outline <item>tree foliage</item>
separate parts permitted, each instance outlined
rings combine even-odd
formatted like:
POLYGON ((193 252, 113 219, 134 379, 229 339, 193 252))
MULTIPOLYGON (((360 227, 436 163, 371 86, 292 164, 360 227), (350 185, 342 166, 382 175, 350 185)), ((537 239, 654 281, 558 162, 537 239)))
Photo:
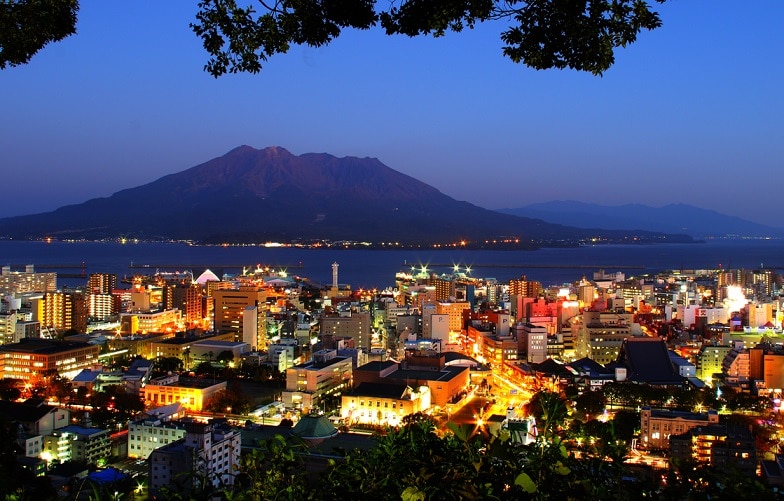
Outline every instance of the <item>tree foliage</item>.
MULTIPOLYGON (((379 25, 388 35, 405 35, 411 37, 423 35, 442 36, 448 32, 459 32, 485 22, 505 23, 500 35, 503 54, 511 60, 537 69, 568 68, 600 75, 615 62, 615 49, 635 42, 640 31, 657 29, 661 24, 659 14, 644 0, 404 0, 386 3, 371 0, 200 0, 195 22, 189 24, 209 55, 205 70, 214 76, 242 72, 257 73, 271 56, 288 52, 292 45, 322 46, 336 39, 344 29, 366 30, 379 25)), ((0 68, 26 63, 39 50, 50 42, 60 40, 74 33, 79 5, 77 0, 0 0, 0 68)))
POLYGON ((27 63, 32 56, 49 43, 59 41, 75 33, 77 16, 79 8, 78 0, 0 0, 0 69, 27 63))
POLYGON ((503 54, 513 61, 536 69, 569 68, 600 75, 614 63, 614 50, 635 42, 640 31, 658 28, 661 24, 659 16, 645 0, 506 0, 405 0, 387 5, 373 0, 275 0, 273 4, 258 0, 259 12, 254 5, 239 6, 236 0, 201 0, 197 20, 190 27, 201 38, 210 58, 204 69, 216 77, 228 73, 245 72, 258 73, 271 55, 287 52, 292 44, 322 46, 337 38, 343 28, 368 29, 379 24, 389 35, 403 34, 411 37, 422 35, 443 36, 447 31, 458 32, 483 22, 506 21, 509 25, 501 34, 503 54))

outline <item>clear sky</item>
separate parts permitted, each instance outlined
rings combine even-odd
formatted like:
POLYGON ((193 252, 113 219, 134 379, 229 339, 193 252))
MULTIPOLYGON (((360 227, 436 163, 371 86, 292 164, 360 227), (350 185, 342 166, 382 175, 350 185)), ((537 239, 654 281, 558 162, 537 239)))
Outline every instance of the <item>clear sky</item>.
POLYGON ((503 58, 499 36, 506 24, 488 23, 475 30, 436 38, 387 37, 379 30, 349 31, 324 48, 293 47, 289 53, 273 57, 258 75, 229 75, 216 79, 201 70, 208 57, 187 25, 194 20, 197 0, 82 0, 77 35, 43 49, 27 65, 0 71, 0 159, 3 193, 0 217, 42 212, 140 185, 220 156, 239 145, 285 147, 293 153, 324 152, 339 156, 376 157, 388 166, 431 185, 448 195, 492 210, 554 200, 575 200, 609 205, 686 203, 782 228, 780 192, 784 177, 784 0, 672 0, 659 7, 664 27, 641 35, 636 44, 616 52, 616 64, 602 77, 566 70, 535 71, 503 58))

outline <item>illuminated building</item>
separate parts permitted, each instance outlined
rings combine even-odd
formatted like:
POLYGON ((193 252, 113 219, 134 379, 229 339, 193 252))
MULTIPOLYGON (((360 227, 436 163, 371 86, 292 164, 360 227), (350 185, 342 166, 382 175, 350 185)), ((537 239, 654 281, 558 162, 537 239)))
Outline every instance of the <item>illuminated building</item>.
POLYGON ((258 350, 262 351, 267 350, 269 344, 269 340, 267 336, 267 309, 266 305, 259 305, 247 306, 243 314, 242 329, 242 341, 250 346, 252 350, 258 350))
POLYGON ((403 384, 412 388, 427 386, 430 391, 430 397, 432 405, 444 407, 458 395, 467 389, 470 383, 470 367, 459 365, 445 365, 445 355, 437 353, 419 351, 417 352, 407 352, 404 361, 399 363, 392 361, 372 361, 355 369, 353 375, 353 384, 355 388, 364 383, 372 383, 398 385, 403 384))
POLYGON ((714 374, 721 374, 723 361, 725 357, 731 350, 731 346, 711 346, 703 345, 696 358, 696 377, 707 383, 712 383, 714 374))
POLYGON ((193 422, 188 422, 185 426, 186 433, 184 438, 156 449, 149 456, 149 488, 152 495, 165 486, 174 486, 187 492, 199 488, 199 482, 203 480, 214 486, 232 486, 239 470, 241 440, 239 432, 226 426, 193 422))
POLYGON ((439 278, 441 277, 431 279, 431 284, 435 289, 435 295, 436 301, 447 302, 456 298, 456 286, 454 280, 451 278, 439 278))
POLYGON ((153 379, 141 388, 140 395, 147 405, 156 407, 179 402, 185 409, 199 412, 203 411, 203 405, 218 392, 226 389, 227 385, 226 381, 216 381, 206 378, 187 378, 174 374, 153 379))
POLYGON ((235 334, 235 341, 242 338, 243 319, 247 306, 262 306, 266 304, 267 295, 265 291, 257 287, 249 286, 244 286, 237 289, 232 289, 214 290, 211 296, 214 301, 214 327, 217 333, 225 333, 230 332, 235 334))
POLYGON ((710 410, 706 413, 699 413, 665 410, 654 410, 646 406, 641 409, 641 446, 650 449, 669 449, 671 435, 681 435, 694 428, 718 424, 719 418, 717 411, 710 410))
POLYGON ((528 281, 525 275, 522 275, 520 279, 513 279, 509 281, 509 295, 518 295, 523 297, 534 298, 539 296, 542 292, 542 284, 538 281, 528 281))
POLYGON ((312 409, 317 408, 325 397, 329 395, 338 395, 349 388, 352 376, 352 359, 347 357, 339 357, 336 350, 321 350, 313 354, 313 360, 292 367, 286 370, 286 388, 282 393, 282 400, 287 407, 296 407, 307 413, 312 409))
POLYGON ((78 461, 93 465, 97 464, 102 459, 108 459, 111 454, 110 431, 102 428, 87 428, 74 425, 70 425, 53 431, 50 435, 45 436, 42 455, 61 462, 72 461, 78 461))
POLYGON ((542 363, 547 357, 548 342, 547 341, 548 335, 546 327, 535 325, 531 323, 525 323, 515 327, 517 338, 519 352, 525 354, 527 362, 542 363))
POLYGON ((18 294, 32 292, 54 292, 57 288, 57 284, 56 273, 35 273, 33 265, 27 265, 25 272, 12 272, 10 266, 3 266, 0 272, 0 294, 4 295, 11 294, 18 294))
POLYGON ((17 343, 9 344, 0 346, 0 361, 2 368, 3 378, 19 379, 26 382, 35 380, 47 371, 55 371, 62 376, 71 379, 83 369, 87 368, 97 363, 100 346, 85 343, 34 338, 26 338, 17 343))
POLYGON ((463 313, 466 309, 470 311, 470 304, 464 301, 462 302, 438 302, 436 305, 436 314, 444 314, 449 316, 449 328, 450 332, 461 333, 463 329, 463 313))
POLYGON ((164 421, 155 417, 151 417, 129 423, 128 436, 128 458, 136 458, 147 459, 154 450, 184 438, 186 433, 185 428, 185 422, 181 421, 164 421))
POLYGON ((402 383, 396 384, 363 383, 341 396, 341 417, 348 422, 357 423, 396 426, 400 425, 405 416, 428 410, 430 406, 430 389, 426 386, 421 386, 416 390, 402 383))
POLYGON ((355 347, 359 349, 371 349, 371 320, 369 312, 357 312, 353 311, 346 314, 322 316, 319 322, 321 336, 332 336, 336 338, 350 337, 354 339, 355 347))
POLYGON ((89 275, 88 284, 88 290, 94 294, 111 294, 117 287, 118 280, 116 274, 100 273, 93 273, 89 275))
POLYGON ((90 293, 88 296, 88 312, 90 317, 97 319, 106 319, 119 313, 119 305, 114 295, 109 293, 90 293))
POLYGON ((42 326, 51 327, 59 331, 74 330, 78 333, 85 333, 87 329, 88 306, 86 295, 80 292, 61 292, 47 292, 44 296, 42 326))
POLYGON ((185 321, 191 323, 199 322, 204 316, 202 296, 202 288, 198 284, 184 285, 175 285, 166 285, 162 291, 163 295, 162 298, 164 307, 168 309, 175 308, 183 312, 185 321))
POLYGON ((576 358, 587 357, 603 365, 613 362, 617 359, 623 340, 632 336, 633 314, 609 312, 586 311, 582 315, 582 320, 577 331, 575 346, 576 358))
POLYGON ((140 312, 132 313, 120 313, 121 332, 124 334, 130 334, 171 331, 176 331, 181 323, 182 319, 180 310, 175 309, 144 313, 140 312))
POLYGON ((709 465, 719 471, 735 470, 746 475, 755 476, 757 467, 756 442, 749 428, 741 426, 716 425, 694 427, 681 435, 670 435, 670 456, 681 461, 692 460, 700 464, 709 465))
POLYGON ((10 312, 0 312, 0 344, 10 344, 19 340, 14 338, 16 334, 17 316, 16 311, 12 311, 10 312))

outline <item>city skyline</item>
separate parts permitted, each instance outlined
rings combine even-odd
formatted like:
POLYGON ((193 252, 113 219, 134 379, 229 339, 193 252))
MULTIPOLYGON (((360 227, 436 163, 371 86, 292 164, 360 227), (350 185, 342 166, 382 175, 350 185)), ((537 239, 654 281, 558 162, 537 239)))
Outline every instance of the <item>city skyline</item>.
POLYGON ((216 80, 202 70, 208 56, 187 24, 195 19, 196 1, 186 0, 162 4, 146 1, 118 7, 82 0, 77 35, 43 49, 29 64, 0 71, 0 90, 4 95, 4 134, 0 135, 6 185, 16 188, 6 195, 0 217, 45 212, 143 184, 213 159, 244 143, 257 148, 280 145, 295 154, 324 152, 339 156, 375 157, 393 169, 419 179, 452 197, 490 209, 569 199, 605 205, 684 203, 779 227, 776 196, 764 189, 782 181, 781 111, 784 71, 775 64, 784 36, 775 24, 784 7, 774 1, 740 5, 728 1, 668 2, 660 6, 663 28, 641 34, 636 44, 616 52, 616 63, 602 78, 567 70, 535 71, 501 57, 503 23, 489 23, 474 30, 435 39, 388 37, 379 29, 345 33, 330 45, 318 49, 294 47, 289 53, 273 57, 258 75, 227 75, 216 80))

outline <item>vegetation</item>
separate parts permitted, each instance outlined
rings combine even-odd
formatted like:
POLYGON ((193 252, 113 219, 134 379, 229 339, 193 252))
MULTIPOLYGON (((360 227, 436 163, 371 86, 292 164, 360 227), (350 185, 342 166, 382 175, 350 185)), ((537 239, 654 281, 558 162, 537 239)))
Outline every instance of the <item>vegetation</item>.
MULTIPOLYGON (((275 54, 287 52, 292 45, 322 46, 337 38, 344 28, 364 30, 380 25, 388 35, 405 35, 411 37, 422 35, 441 36, 448 32, 458 32, 484 22, 503 21, 506 27, 500 34, 503 54, 511 60, 537 69, 566 68, 600 74, 614 64, 614 50, 635 42, 640 31, 658 28, 661 24, 659 16, 645 0, 553 0, 547 1, 519 0, 406 0, 387 4, 373 0, 277 0, 273 1, 201 0, 192 30, 201 40, 210 58, 204 69, 216 77, 227 73, 246 72, 257 73, 268 58, 275 54)), ((41 47, 75 33, 79 5, 77 0, 2 0, 0 4, 0 68, 26 63, 41 47)))
MULTIPOLYGON (((414 501, 432 499, 544 500, 589 499, 605 500, 656 499, 746 499, 752 495, 762 500, 779 499, 777 491, 768 488, 755 478, 691 463, 683 464, 674 461, 664 476, 649 469, 635 470, 624 461, 630 453, 629 444, 639 425, 639 413, 623 409, 607 422, 591 419, 580 421, 573 418, 579 414, 561 394, 544 391, 533 395, 526 411, 538 418, 538 437, 530 444, 515 443, 505 430, 491 435, 484 426, 448 424, 447 433, 439 432, 431 418, 421 413, 407 417, 401 427, 384 429, 377 433, 375 446, 368 450, 336 451, 342 457, 330 459, 324 470, 314 474, 307 446, 298 438, 279 435, 260 443, 258 449, 243 456, 236 486, 216 488, 227 500, 241 501, 273 499, 300 500, 374 499, 414 501)), ((161 499, 199 499, 182 494, 169 491, 161 499)))

